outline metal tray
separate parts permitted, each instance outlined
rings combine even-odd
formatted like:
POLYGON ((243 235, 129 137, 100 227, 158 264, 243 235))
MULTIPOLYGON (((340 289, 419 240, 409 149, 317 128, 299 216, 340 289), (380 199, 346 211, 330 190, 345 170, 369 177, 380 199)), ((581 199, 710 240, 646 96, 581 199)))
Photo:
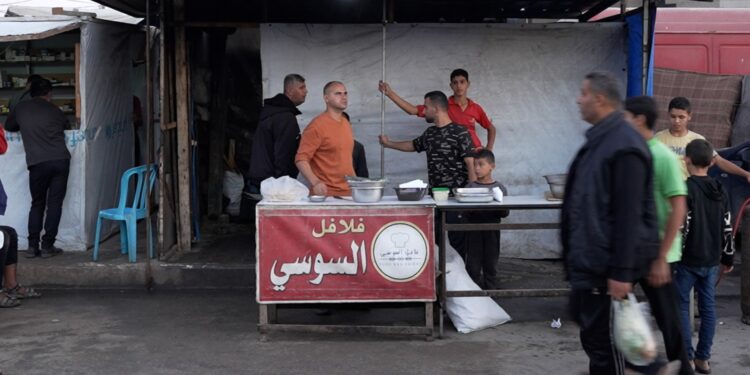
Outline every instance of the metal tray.
POLYGON ((455 188, 454 190, 454 194, 457 195, 465 195, 469 194, 474 195, 478 194, 487 195, 491 195, 491 192, 489 188, 485 188, 482 187, 478 188, 455 188))
POLYGON ((493 195, 469 195, 471 196, 463 195, 456 195, 455 197, 457 202, 462 203, 488 203, 493 201, 493 195))

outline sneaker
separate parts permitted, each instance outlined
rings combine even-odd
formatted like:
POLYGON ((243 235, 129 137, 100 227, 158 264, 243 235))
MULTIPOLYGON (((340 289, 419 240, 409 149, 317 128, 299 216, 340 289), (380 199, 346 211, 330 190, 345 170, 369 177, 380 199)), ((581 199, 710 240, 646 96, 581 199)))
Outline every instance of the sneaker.
POLYGON ((49 258, 63 253, 63 250, 54 246, 49 247, 41 249, 41 257, 44 258, 49 258))
POLYGON ((33 247, 29 247, 25 252, 25 257, 30 259, 31 258, 39 257, 41 256, 41 252, 39 248, 33 247))

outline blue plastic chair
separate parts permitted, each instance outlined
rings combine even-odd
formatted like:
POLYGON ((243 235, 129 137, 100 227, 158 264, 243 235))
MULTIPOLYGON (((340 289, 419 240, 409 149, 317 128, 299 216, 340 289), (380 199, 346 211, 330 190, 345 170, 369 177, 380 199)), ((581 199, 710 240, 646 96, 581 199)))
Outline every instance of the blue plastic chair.
MULTIPOLYGON (((144 165, 129 169, 123 173, 120 182, 120 194, 118 207, 99 211, 96 228, 95 243, 92 260, 97 261, 100 241, 100 235, 102 219, 121 221, 120 226, 121 250, 122 254, 128 253, 130 263, 136 262, 136 255, 137 221, 146 217, 147 209, 146 204, 147 192, 152 189, 156 179, 156 165, 144 165), (130 201, 128 202, 130 181, 132 177, 136 177, 135 190, 130 201), (147 170, 151 171, 148 184, 145 183, 147 170)), ((151 230, 149 225, 148 238, 149 242, 148 251, 150 257, 154 257, 152 242, 151 230)))

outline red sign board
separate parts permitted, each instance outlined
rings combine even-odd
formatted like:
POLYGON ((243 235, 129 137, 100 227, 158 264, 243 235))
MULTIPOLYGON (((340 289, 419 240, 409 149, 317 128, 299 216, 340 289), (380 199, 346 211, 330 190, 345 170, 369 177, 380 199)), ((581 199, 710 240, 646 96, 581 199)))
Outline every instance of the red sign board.
POLYGON ((377 207, 373 206, 328 208, 317 206, 307 208, 275 206, 258 206, 257 284, 257 298, 259 303, 350 302, 381 301, 435 301, 433 213, 432 207, 377 207))

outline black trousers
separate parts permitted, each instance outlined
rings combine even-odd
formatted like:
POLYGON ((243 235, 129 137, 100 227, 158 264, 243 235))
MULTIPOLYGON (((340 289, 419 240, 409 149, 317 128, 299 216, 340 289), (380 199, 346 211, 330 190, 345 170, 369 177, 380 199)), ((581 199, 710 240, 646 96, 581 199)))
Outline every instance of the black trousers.
POLYGON ((18 260, 18 239, 16 231, 12 227, 4 226, 0 226, 0 232, 2 232, 4 236, 3 244, 0 247, 0 286, 4 280, 4 272, 5 266, 16 264, 18 260))
MULTIPOLYGON (((445 212, 439 210, 435 210, 434 221, 434 232, 435 242, 440 245, 443 233, 442 228, 442 219, 443 215, 446 215, 446 223, 460 223, 459 213, 451 211, 445 212)), ((458 232, 454 231, 452 232, 448 232, 447 242, 457 251, 462 258, 465 258, 464 247, 465 232, 458 232)))
POLYGON ((42 248, 48 248, 54 245, 62 213, 62 205, 66 193, 70 164, 68 159, 43 162, 29 167, 29 181, 32 200, 28 222, 28 234, 29 248, 39 248, 40 236, 43 227, 45 232, 42 238, 42 248))
MULTIPOLYGON (((580 337, 582 345, 590 360, 590 374, 621 374, 624 361, 612 344, 610 332, 610 318, 611 300, 604 287, 597 295, 590 290, 572 290, 570 297, 570 306, 572 316, 580 326, 580 337)), ((641 286, 649 302, 652 313, 663 335, 668 361, 680 360, 681 366, 679 374, 684 375, 693 374, 681 336, 680 319, 678 308, 677 295, 674 285, 670 283, 658 288, 651 287, 644 278, 637 281, 641 286)), ((650 366, 638 370, 644 373, 654 373, 658 368, 650 366)))
POLYGON ((652 314, 658 326, 662 333, 667 357, 669 361, 680 360, 681 365, 680 375, 690 375, 694 374, 689 362, 687 351, 684 345, 680 325, 680 319, 677 290, 672 282, 657 288, 650 286, 646 280, 642 278, 639 282, 648 300, 652 314))
POLYGON ((589 358, 589 375, 617 375, 624 374, 625 362, 621 354, 615 350, 611 336, 611 299, 605 288, 596 291, 575 289, 570 292, 569 306, 571 315, 580 327, 580 340, 583 348, 589 358))
POLYGON ((475 283, 482 289, 489 290, 498 288, 497 275, 497 265, 499 257, 500 231, 479 231, 477 232, 468 232, 464 239, 464 256, 467 272, 475 283))

